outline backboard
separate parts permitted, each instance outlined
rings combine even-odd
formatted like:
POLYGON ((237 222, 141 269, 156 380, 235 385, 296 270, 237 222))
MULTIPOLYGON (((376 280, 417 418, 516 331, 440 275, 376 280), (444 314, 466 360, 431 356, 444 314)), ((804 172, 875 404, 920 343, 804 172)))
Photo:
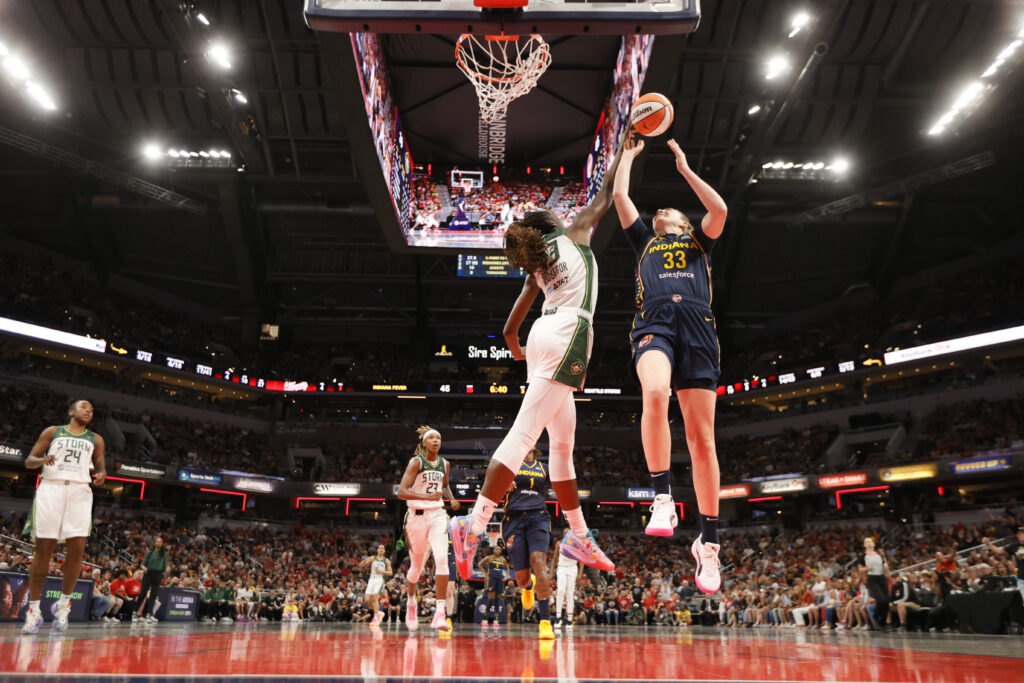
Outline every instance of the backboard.
POLYGON ((694 32, 700 17, 699 0, 497 0, 420 0, 306 0, 305 16, 310 27, 316 30, 342 32, 476 34, 677 34, 694 32), (525 4, 522 8, 480 8, 480 4, 494 5, 525 4))

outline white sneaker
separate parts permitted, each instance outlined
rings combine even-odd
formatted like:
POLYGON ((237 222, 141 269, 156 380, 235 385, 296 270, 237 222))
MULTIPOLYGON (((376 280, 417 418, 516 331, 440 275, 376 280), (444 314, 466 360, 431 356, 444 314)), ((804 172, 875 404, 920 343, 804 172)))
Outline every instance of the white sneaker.
POLYGON ((442 608, 440 609, 436 609, 434 616, 431 623, 431 628, 435 630, 446 631, 450 628, 447 621, 445 610, 442 608))
POLYGON ((146 615, 145 620, 149 623, 156 623, 159 621, 158 620, 155 616, 151 615, 146 615))
POLYGON ((571 621, 567 623, 565 627, 567 631, 572 631, 574 626, 573 621, 572 623, 571 621))
POLYGON ((650 508, 650 519, 645 529, 646 535, 672 537, 674 529, 678 524, 678 518, 674 502, 670 494, 658 494, 655 498, 650 508))
POLYGON ((43 620, 40 609, 37 607, 32 607, 30 606, 27 612, 24 624, 22 628, 22 633, 35 633, 38 631, 39 625, 43 620))
POLYGON ((52 625, 53 630, 58 633, 61 633, 67 630, 68 624, 68 619, 70 612, 70 604, 60 607, 58 603, 54 603, 52 609, 51 607, 54 618, 52 625))
POLYGON ((418 627, 417 604, 415 600, 407 600, 406 619, 406 624, 409 631, 416 631, 418 627))
POLYGON ((556 618, 552 623, 553 629, 557 630, 561 629, 563 625, 562 623, 562 619, 560 618, 556 618))
POLYGON ((721 586, 719 550, 721 545, 710 543, 703 543, 699 535, 690 548, 697 565, 697 570, 695 574, 695 583, 700 590, 707 594, 717 593, 721 586))
POLYGON ((232 620, 229 616, 225 616, 220 619, 221 624, 222 623, 231 623, 232 620))

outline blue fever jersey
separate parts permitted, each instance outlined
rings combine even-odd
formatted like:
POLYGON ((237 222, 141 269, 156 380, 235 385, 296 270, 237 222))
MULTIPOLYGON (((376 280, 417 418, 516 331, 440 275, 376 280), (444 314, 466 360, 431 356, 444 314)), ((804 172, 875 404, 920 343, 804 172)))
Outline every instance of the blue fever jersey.
POLYGON ((532 464, 522 463, 515 476, 515 489, 507 494, 505 504, 505 510, 510 512, 514 511, 518 512, 545 509, 545 496, 547 489, 547 475, 543 465, 539 460, 534 460, 532 464))
POLYGON ((495 579, 505 579, 506 566, 505 561, 503 556, 496 557, 492 556, 488 558, 487 568, 489 577, 495 579))
POLYGON ((692 303, 701 303, 710 307, 712 300, 711 267, 710 253, 716 240, 707 237, 699 227, 688 233, 678 235, 670 234, 658 236, 639 218, 624 232, 637 257, 636 278, 636 307, 643 310, 645 303, 678 295, 685 301, 692 303))

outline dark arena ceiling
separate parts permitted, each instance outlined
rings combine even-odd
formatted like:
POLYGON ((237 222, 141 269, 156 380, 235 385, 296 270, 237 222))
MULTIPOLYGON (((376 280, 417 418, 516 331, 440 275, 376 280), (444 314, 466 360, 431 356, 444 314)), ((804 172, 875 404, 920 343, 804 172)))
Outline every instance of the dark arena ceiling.
MULTIPOLYGON (((58 251, 84 262, 101 283, 116 274, 213 308, 226 319, 277 321, 306 338, 372 336, 393 328, 498 330, 518 290, 518 282, 458 279, 453 254, 413 254, 391 249, 368 197, 367 181, 381 170, 352 141, 367 137, 367 121, 342 115, 362 95, 337 75, 353 57, 343 34, 316 33, 306 27, 301 0, 210 0, 193 4, 211 23, 203 27, 174 0, 1 0, 0 39, 52 94, 53 112, 38 107, 7 70, 0 76, 0 230, 7 244, 58 251), (144 158, 146 142, 183 150, 226 150, 232 155, 214 168, 185 168, 144 158), (217 69, 204 54, 213 37, 229 46, 231 69, 217 69)), ((788 37, 796 4, 764 0, 705 0, 699 27, 691 36, 657 36, 644 90, 666 93, 676 107, 672 135, 688 153, 691 164, 727 199, 731 217, 714 257, 715 305, 724 333, 761 329, 807 310, 858 295, 882 300, 901 279, 981 254, 994 261, 1020 252, 1023 178, 1020 48, 1009 51, 958 120, 928 134, 969 83, 978 79, 1024 28, 1024 3, 1008 0, 831 0, 804 3, 811 20, 795 37, 788 37), (841 160, 850 165, 844 174, 809 180, 764 165, 841 160), (767 80, 765 66, 776 52, 789 56, 789 70, 767 80)), ((509 108, 509 166, 559 164, 578 176, 611 82, 619 42, 617 36, 550 36, 554 62, 537 89, 509 108)), ((416 164, 470 166, 477 148, 477 110, 473 90, 452 63, 453 36, 388 35, 383 42, 392 71, 393 94, 416 164)), ((632 306, 632 255, 610 214, 596 238, 603 280, 599 305, 605 332, 623 338, 632 306)), ((635 197, 642 212, 670 204, 696 214, 695 198, 678 176, 663 138, 653 140, 635 172, 635 197)))

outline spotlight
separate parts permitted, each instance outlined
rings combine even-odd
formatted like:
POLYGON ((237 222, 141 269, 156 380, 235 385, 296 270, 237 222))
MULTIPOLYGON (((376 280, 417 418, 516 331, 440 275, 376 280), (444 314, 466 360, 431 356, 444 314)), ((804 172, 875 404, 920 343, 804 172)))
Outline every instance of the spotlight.
POLYGON ((206 26, 211 26, 209 21, 202 12, 198 12, 195 16, 197 20, 201 23, 206 26))
POLYGON ((178 158, 180 153, 176 150, 172 149, 168 149, 167 152, 167 156, 171 157, 172 158, 178 158))
POLYGON ((832 169, 835 173, 840 175, 844 174, 848 171, 849 167, 849 162, 844 158, 839 158, 834 161, 832 165, 832 169))
POLYGON ((220 152, 222 158, 228 159, 231 158, 231 154, 228 151, 222 150, 220 152))
POLYGON ((748 115, 754 115, 758 113, 761 109, 760 105, 759 105, 754 104, 748 111, 748 115))
POLYGON ((794 165, 793 162, 787 162, 783 164, 783 169, 787 170, 793 168, 794 165))
POLYGON ((6 46, 3 42, 0 42, 0 57, 6 57, 9 53, 9 52, 6 46))
POLYGON ((766 72, 765 77, 770 80, 788 71, 790 67, 788 59, 782 55, 775 55, 770 57, 766 65, 766 72))
POLYGON ((202 151, 199 152, 199 156, 205 158, 209 158, 210 156, 209 152, 200 150, 202 151))
POLYGON ((952 108, 955 110, 959 110, 963 109, 975 101, 984 87, 982 83, 978 81, 974 81, 965 88, 958 97, 952 108))
POLYGON ((230 53, 226 45, 220 41, 212 44, 207 52, 208 58, 218 66, 224 69, 231 69, 230 53))
POLYGON ((776 161, 772 163, 772 168, 775 169, 779 169, 783 168, 784 164, 784 162, 780 161, 776 161))
POLYGON ((236 101, 240 104, 244 105, 248 102, 246 97, 240 90, 236 89, 231 90, 232 95, 236 101))
POLYGON ((31 73, 27 65, 17 55, 8 55, 4 61, 4 66, 8 73, 14 78, 19 81, 27 81, 30 77, 31 73))
POLYGON ((767 169, 772 168, 773 165, 772 162, 767 162, 762 165, 762 169, 767 169))
POLYGON ((143 156, 148 160, 154 160, 160 157, 161 155, 160 149, 158 147, 155 143, 150 142, 145 144, 143 148, 143 156))
POLYGON ((945 130, 945 126, 937 123, 928 130, 928 135, 935 136, 942 134, 945 130))
POLYGON ((47 92, 38 84, 33 82, 29 82, 26 87, 28 93, 40 106, 49 111, 53 111, 57 108, 55 103, 47 92))
POLYGON ((790 38, 795 36, 804 28, 809 24, 811 16, 805 12, 799 12, 791 18, 791 30, 788 36, 790 38))

